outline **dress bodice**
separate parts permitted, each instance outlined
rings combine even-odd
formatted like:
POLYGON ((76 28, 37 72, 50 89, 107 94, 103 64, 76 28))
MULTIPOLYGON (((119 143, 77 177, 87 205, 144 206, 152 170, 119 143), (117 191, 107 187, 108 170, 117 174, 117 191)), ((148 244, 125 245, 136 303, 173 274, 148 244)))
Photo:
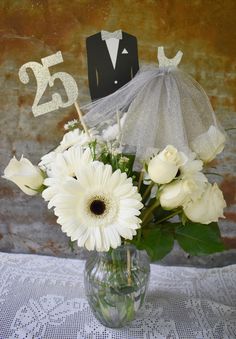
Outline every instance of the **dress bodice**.
POLYGON ((158 59, 159 67, 168 67, 172 66, 177 67, 180 62, 182 58, 183 53, 182 51, 178 51, 176 55, 172 58, 170 59, 166 57, 164 51, 164 47, 160 46, 162 47, 158 47, 157 58, 158 59))

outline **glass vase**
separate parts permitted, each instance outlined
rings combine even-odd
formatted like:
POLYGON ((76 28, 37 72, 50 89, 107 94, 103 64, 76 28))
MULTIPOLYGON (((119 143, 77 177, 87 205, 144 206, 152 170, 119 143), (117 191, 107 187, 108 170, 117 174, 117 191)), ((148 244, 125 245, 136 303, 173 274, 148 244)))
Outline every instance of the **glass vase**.
POLYGON ((144 302, 149 280, 150 270, 150 266, 149 259, 145 251, 138 251, 134 245, 123 245, 115 249, 113 249, 108 252, 97 252, 92 254, 86 262, 84 280, 85 278, 85 289, 88 301, 94 315, 103 325, 113 328, 119 328, 125 326, 134 319, 137 312, 144 302))

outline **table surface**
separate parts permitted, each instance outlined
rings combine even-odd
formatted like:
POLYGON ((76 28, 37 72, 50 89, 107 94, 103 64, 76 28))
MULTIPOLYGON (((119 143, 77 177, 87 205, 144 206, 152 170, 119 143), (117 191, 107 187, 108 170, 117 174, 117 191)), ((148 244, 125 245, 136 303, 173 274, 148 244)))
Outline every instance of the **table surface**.
POLYGON ((83 279, 84 261, 76 259, 67 259, 36 255, 0 253, 0 339, 56 339, 150 339, 154 338, 183 339, 215 339, 236 338, 236 264, 221 268, 203 269, 180 267, 165 267, 157 265, 151 265, 151 275, 149 289, 146 301, 137 318, 127 327, 119 330, 106 328, 95 319, 90 310, 84 294, 83 279))

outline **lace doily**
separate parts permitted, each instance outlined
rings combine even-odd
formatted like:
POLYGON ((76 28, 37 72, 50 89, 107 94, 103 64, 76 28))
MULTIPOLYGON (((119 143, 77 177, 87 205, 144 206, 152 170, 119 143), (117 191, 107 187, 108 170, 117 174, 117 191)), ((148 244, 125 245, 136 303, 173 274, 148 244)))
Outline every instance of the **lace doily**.
POLYGON ((236 337, 236 264, 222 268, 202 269, 175 267, 164 267, 156 265, 151 265, 151 276, 149 290, 146 302, 138 317, 129 327, 117 330, 106 328, 99 323, 92 315, 84 294, 83 277, 84 261, 72 259, 65 259, 43 256, 0 253, 0 339, 7 339, 137 339, 174 339, 178 338, 183 339, 232 339, 236 337))

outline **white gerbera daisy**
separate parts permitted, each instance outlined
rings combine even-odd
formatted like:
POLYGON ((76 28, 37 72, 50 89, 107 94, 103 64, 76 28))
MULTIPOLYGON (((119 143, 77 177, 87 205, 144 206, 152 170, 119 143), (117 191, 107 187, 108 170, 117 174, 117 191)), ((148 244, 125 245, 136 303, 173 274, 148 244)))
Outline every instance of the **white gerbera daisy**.
POLYGON ((50 177, 51 168, 56 159, 58 155, 69 149, 70 147, 74 146, 78 146, 84 148, 88 147, 89 142, 100 139, 100 135, 99 137, 98 132, 97 130, 93 128, 89 130, 89 136, 83 131, 77 128, 72 131, 67 132, 64 136, 59 145, 59 146, 52 151, 42 157, 40 162, 38 165, 42 170, 46 171, 47 175, 49 175, 50 177))
POLYGON ((57 148, 52 151, 48 153, 41 157, 41 160, 38 165, 42 170, 46 171, 47 175, 50 172, 51 168, 51 166, 55 160, 57 156, 61 151, 60 148, 57 148))
POLYGON ((131 178, 127 178, 127 175, 119 170, 112 173, 112 167, 99 162, 95 162, 83 167, 76 174, 77 179, 72 178, 63 184, 62 191, 55 196, 52 203, 55 207, 55 215, 58 216, 58 223, 62 225, 62 231, 66 233, 73 241, 77 240, 78 246, 86 247, 89 250, 108 251, 110 247, 115 248, 121 244, 121 237, 131 240, 136 233, 136 229, 140 228, 140 224, 141 220, 137 217, 140 213, 140 210, 143 206, 141 202, 141 196, 137 191, 137 187, 133 186, 131 178))
POLYGON ((62 153, 58 153, 55 158, 48 172, 49 177, 44 180, 44 185, 49 187, 44 190, 42 194, 43 198, 47 201, 51 200, 56 193, 61 189, 61 184, 70 177, 75 177, 77 172, 79 172, 80 168, 86 164, 92 161, 92 157, 90 149, 82 150, 81 147, 73 146, 67 150, 62 153))
POLYGON ((77 145, 83 147, 87 147, 89 143, 89 142, 93 141, 98 138, 98 132, 94 129, 90 129, 89 131, 89 135, 84 132, 84 131, 77 128, 78 129, 75 129, 66 133, 60 143, 59 148, 63 151, 74 145, 77 145))

